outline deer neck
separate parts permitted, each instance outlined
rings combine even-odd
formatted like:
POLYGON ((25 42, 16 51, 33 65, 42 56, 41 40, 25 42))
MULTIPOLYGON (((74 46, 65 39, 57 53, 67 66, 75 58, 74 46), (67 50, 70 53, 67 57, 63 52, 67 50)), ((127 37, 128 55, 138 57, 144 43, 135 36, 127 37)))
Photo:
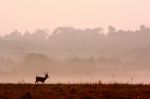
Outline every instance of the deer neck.
POLYGON ((43 78, 46 80, 47 78, 48 77, 43 78))

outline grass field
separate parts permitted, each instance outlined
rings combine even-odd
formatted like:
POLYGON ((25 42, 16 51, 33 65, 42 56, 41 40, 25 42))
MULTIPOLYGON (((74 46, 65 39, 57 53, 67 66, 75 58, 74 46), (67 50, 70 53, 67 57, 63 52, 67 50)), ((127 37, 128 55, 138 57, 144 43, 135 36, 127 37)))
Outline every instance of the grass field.
POLYGON ((134 85, 126 84, 119 84, 115 83, 117 84, 36 84, 38 85, 32 84, 0 84, 0 99, 150 99, 150 85, 146 85, 138 84, 134 85))

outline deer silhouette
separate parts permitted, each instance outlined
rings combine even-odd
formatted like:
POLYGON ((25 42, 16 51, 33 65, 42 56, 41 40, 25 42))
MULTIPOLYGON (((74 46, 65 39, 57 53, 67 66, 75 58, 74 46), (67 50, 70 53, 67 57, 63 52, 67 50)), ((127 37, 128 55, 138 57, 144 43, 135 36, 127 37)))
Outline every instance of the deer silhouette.
POLYGON ((40 83, 45 83, 45 81, 48 77, 49 79, 48 73, 45 73, 44 71, 45 77, 40 77, 36 76, 36 80, 35 83, 42 82, 40 83))

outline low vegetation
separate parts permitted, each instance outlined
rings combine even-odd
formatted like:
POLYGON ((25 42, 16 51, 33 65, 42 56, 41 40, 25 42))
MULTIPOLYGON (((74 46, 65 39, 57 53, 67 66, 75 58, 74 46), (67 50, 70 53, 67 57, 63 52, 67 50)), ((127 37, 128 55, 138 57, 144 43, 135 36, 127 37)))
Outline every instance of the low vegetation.
POLYGON ((123 84, 103 84, 99 83, 101 84, 0 84, 0 99, 149 99, 150 97, 150 85, 136 84, 137 85, 123 84))

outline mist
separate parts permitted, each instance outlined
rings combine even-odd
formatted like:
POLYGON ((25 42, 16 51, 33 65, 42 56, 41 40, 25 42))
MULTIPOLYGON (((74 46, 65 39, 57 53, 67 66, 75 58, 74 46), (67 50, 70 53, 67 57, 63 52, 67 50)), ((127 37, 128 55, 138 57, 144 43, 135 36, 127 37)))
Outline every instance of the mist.
POLYGON ((43 72, 48 72, 50 77, 47 81, 49 83, 67 82, 65 83, 74 82, 94 82, 98 81, 107 82, 116 82, 139 83, 149 83, 150 81, 148 78, 150 73, 149 61, 150 59, 150 27, 142 25, 136 30, 125 30, 117 29, 112 26, 108 26, 108 33, 104 32, 103 27, 89 28, 83 29, 71 27, 58 27, 51 32, 45 30, 39 29, 32 33, 28 32, 22 33, 16 30, 6 35, 0 37, 0 78, 1 78, 0 82, 9 82, 18 83, 23 82, 30 83, 34 83, 36 75, 44 76, 43 72))

